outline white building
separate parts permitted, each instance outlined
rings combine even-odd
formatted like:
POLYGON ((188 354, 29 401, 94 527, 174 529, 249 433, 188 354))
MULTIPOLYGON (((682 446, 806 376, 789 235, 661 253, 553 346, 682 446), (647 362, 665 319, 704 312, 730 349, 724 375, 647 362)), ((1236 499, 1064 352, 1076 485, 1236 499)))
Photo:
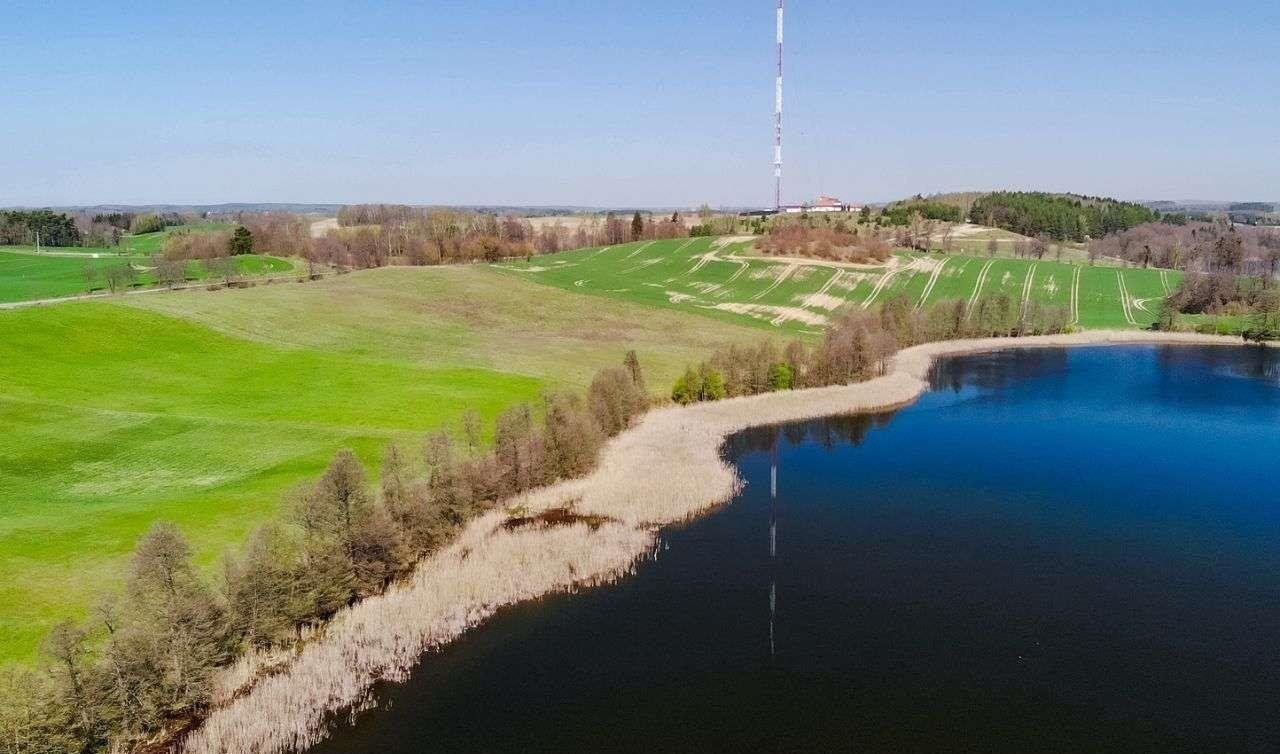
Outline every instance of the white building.
POLYGON ((826 195, 821 195, 812 204, 794 205, 788 205, 781 208, 782 212, 790 214, 797 214, 809 212, 816 213, 843 212, 856 211, 860 208, 844 204, 837 198, 826 195))

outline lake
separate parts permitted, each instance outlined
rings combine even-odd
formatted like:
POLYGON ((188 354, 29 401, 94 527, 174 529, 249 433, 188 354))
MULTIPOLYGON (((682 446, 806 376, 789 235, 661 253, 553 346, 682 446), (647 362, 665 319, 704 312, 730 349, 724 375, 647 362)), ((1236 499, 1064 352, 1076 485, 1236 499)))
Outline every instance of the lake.
POLYGON ((1128 347, 1021 351, 950 359, 934 369, 932 391, 899 412, 749 430, 732 438, 725 450, 747 484, 730 504, 688 525, 664 530, 657 557, 617 584, 512 607, 424 662, 409 682, 377 689, 378 708, 339 725, 321 752, 518 751, 1139 751, 1280 752, 1280 503, 1275 476, 1280 455, 1280 358, 1275 350, 1201 347, 1128 347))

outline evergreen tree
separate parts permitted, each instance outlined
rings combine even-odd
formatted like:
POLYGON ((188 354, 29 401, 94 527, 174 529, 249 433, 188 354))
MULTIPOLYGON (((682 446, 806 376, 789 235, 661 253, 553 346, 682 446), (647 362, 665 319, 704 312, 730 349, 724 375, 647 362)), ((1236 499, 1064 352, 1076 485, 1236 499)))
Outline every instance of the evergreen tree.
POLYGON ((228 243, 229 247, 229 251, 232 256, 244 255, 253 253, 253 239, 252 234, 249 229, 243 226, 237 226, 233 232, 232 236, 228 243))

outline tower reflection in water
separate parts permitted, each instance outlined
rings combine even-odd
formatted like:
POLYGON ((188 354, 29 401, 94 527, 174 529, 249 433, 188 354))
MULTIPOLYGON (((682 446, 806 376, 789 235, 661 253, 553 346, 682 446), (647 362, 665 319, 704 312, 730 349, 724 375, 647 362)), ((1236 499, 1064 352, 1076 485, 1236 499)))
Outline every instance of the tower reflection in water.
POLYGON ((776 555, 777 533, 777 477, 778 457, 777 440, 776 435, 771 450, 771 459, 770 545, 770 583, 769 606, 770 613, 769 626, 769 634, 770 656, 772 661, 775 655, 775 640, 774 627, 776 615, 776 555))

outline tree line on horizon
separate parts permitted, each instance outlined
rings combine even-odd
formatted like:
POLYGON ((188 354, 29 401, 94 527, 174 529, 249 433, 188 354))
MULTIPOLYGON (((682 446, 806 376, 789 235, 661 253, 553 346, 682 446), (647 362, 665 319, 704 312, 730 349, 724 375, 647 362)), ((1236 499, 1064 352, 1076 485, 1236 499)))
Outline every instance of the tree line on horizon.
POLYGON ((83 247, 106 248, 118 246, 126 234, 142 234, 156 232, 171 226, 186 224, 198 220, 199 216, 174 213, 94 212, 57 212, 48 209, 0 210, 0 246, 15 245, 34 246, 38 238, 41 247, 83 247))

